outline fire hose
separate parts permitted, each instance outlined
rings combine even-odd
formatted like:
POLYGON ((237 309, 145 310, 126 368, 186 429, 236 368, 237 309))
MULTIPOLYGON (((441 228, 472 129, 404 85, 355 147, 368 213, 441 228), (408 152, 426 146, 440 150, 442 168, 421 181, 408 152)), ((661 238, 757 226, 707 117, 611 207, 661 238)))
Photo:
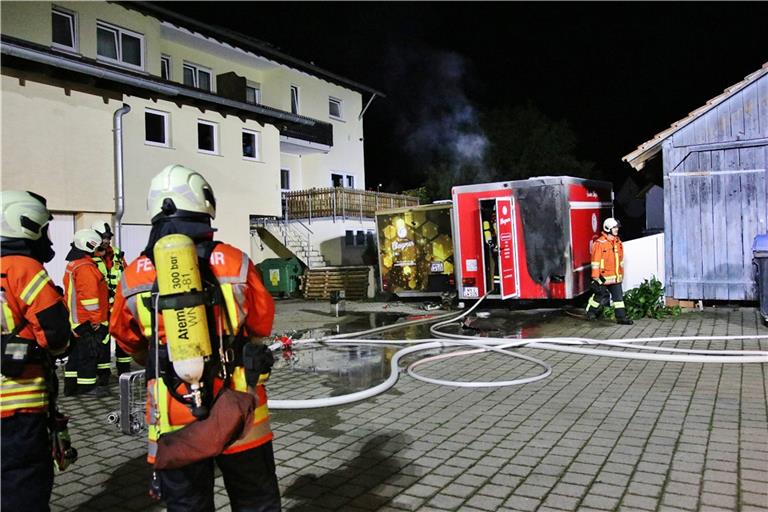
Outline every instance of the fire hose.
MULTIPOLYGON (((710 336, 679 336, 608 339, 604 340, 579 337, 550 337, 519 339, 474 336, 442 332, 441 328, 456 323, 476 309, 486 297, 482 297, 470 308, 458 315, 451 313, 389 325, 359 332, 296 340, 290 343, 291 350, 314 345, 407 345, 391 357, 389 376, 381 383, 367 389, 339 396, 298 400, 269 399, 268 406, 272 409, 299 409, 328 407, 348 404, 373 397, 386 391, 395 385, 401 372, 399 363, 404 357, 417 352, 464 347, 471 347, 466 350, 457 350, 420 359, 407 366, 406 371, 412 378, 437 385, 474 388, 503 387, 527 384, 547 378, 552 372, 551 366, 544 361, 510 350, 518 348, 529 348, 598 356, 650 361, 729 364, 768 363, 768 351, 752 350, 709 350, 636 345, 645 342, 690 341, 719 341, 768 339, 768 335, 710 336), (492 352, 524 360, 544 369, 539 374, 521 378, 489 382, 469 381, 450 381, 425 377, 416 372, 416 368, 455 357, 463 357, 486 352, 492 352), (430 332, 436 338, 390 340, 372 339, 367 336, 424 323, 431 323, 430 332), (626 349, 622 351, 592 348, 601 345, 626 349), (646 353, 650 351, 667 353, 646 353)), ((286 349, 290 344, 277 342, 269 347, 274 351, 286 349)))

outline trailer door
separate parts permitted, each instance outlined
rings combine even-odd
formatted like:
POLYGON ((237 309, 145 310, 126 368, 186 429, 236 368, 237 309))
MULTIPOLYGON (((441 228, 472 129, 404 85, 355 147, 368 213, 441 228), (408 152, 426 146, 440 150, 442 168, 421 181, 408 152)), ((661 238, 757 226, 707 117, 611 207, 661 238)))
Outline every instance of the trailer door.
POLYGON ((502 299, 519 296, 519 280, 516 231, 516 219, 514 205, 514 197, 496 199, 497 224, 496 229, 498 239, 499 263, 500 291, 502 299))

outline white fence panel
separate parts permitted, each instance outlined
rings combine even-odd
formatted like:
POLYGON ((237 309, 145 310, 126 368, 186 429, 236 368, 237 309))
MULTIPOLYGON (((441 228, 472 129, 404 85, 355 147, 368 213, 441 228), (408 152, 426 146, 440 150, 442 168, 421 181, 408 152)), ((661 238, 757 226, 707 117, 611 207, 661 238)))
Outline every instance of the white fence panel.
POLYGON ((623 287, 624 291, 637 287, 646 279, 650 280, 654 276, 664 284, 664 233, 653 235, 628 241, 623 243, 624 249, 624 274, 623 287))
POLYGON ((65 259, 71 248, 71 244, 75 230, 74 214, 55 213, 49 224, 49 236, 52 242, 55 253, 54 259, 45 265, 45 267, 54 284, 63 287, 63 277, 68 263, 65 259))

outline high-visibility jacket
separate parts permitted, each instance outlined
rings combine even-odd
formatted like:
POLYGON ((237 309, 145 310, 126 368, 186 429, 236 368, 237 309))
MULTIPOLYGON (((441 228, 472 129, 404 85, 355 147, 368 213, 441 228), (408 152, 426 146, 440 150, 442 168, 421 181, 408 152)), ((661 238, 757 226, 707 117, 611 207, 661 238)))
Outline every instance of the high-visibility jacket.
POLYGON ((89 322, 93 325, 108 325, 109 304, 108 287, 105 279, 91 256, 86 256, 69 262, 64 275, 64 288, 70 315, 70 323, 73 330, 85 322, 89 322))
POLYGON ((99 270, 104 275, 110 294, 110 302, 113 302, 113 297, 120 282, 121 276, 126 265, 123 257, 123 253, 116 248, 109 246, 106 250, 105 256, 99 257, 94 256, 93 259, 99 270))
POLYGON ((484 242, 491 247, 495 247, 495 225, 485 219, 483 222, 483 230, 484 242))
MULTIPOLYGON (((274 303, 248 256, 237 248, 227 244, 219 243, 212 252, 209 261, 210 267, 220 284, 229 318, 234 331, 245 337, 262 337, 270 335, 274 314, 274 303)), ((120 347, 128 354, 145 354, 153 337, 152 326, 152 312, 147 305, 156 277, 155 269, 150 259, 142 255, 125 268, 110 320, 110 332, 120 347)), ((188 407, 173 398, 166 387, 163 379, 148 379, 147 391, 148 461, 154 463, 159 436, 179 429, 195 420, 188 407)), ((259 446, 272 440, 273 436, 269 422, 266 391, 263 383, 268 375, 264 373, 253 391, 259 401, 250 428, 241 438, 226 449, 225 454, 236 453, 259 446)), ((244 368, 240 366, 235 368, 229 382, 230 388, 248 393, 244 368)), ((222 325, 225 332, 229 331, 226 320, 217 306, 214 319, 208 319, 212 325, 222 325)), ((160 344, 166 344, 162 315, 156 319, 160 344)), ((214 393, 220 389, 222 382, 218 377, 213 384, 214 393)), ((183 394, 187 391, 182 382, 177 390, 183 394)))
POLYGON ((591 276, 593 280, 598 280, 602 276, 605 280, 605 284, 610 284, 621 283, 624 275, 624 259, 623 246, 621 241, 617 236, 610 240, 604 232, 598 239, 593 242, 591 256, 591 276))
MULTIPOLYGON (((27 323, 18 333, 17 337, 26 340, 34 340, 40 347, 57 353, 64 350, 68 346, 70 332, 64 299, 54 286, 42 264, 33 258, 21 255, 8 255, 0 258, 0 271, 2 282, 0 301, 2 308, 2 334, 11 333, 24 319, 27 323)), ((47 377, 43 365, 39 362, 28 363, 20 376, 15 378, 0 376, 0 416, 5 418, 21 412, 26 413, 46 413, 48 406, 47 377)))

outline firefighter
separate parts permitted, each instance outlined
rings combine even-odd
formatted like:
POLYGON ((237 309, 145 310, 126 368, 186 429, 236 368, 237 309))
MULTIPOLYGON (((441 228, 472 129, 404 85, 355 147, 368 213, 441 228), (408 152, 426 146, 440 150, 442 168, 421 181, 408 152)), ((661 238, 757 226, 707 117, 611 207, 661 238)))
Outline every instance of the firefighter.
POLYGON ((612 298, 617 324, 632 325, 633 321, 627 317, 623 296, 622 284, 624 260, 623 247, 622 243, 618 236, 620 224, 615 218, 607 218, 603 224, 603 234, 592 244, 591 269, 592 287, 593 293, 588 302, 586 309, 586 316, 589 321, 595 320, 602 307, 608 306, 612 298))
MULTIPOLYGON (((118 248, 112 246, 111 242, 114 235, 108 222, 102 221, 96 221, 91 226, 102 238, 102 248, 104 251, 104 255, 100 257, 93 257, 100 271, 105 277, 109 291, 110 311, 111 313, 111 307, 114 302, 115 291, 120 281, 122 273, 126 265, 124 258, 124 253, 118 248)), ((132 358, 128 355, 115 343, 114 354, 118 376, 130 371, 130 365, 132 358)), ((110 372, 109 368, 99 368, 99 376, 105 375, 109 379, 110 372)), ((111 338, 107 342, 111 347, 111 338)))
POLYGON ((52 217, 46 207, 45 198, 30 192, 3 190, 2 195, 2 217, 0 221, 2 288, 0 299, 2 310, 2 376, 0 380, 0 410, 2 491, 0 510, 47 510, 53 484, 53 460, 48 434, 48 416, 58 387, 55 375, 45 361, 49 356, 64 353, 69 341, 68 315, 63 298, 54 286, 43 265, 53 258, 52 244, 48 236, 48 224, 52 217))
POLYGON ((68 396, 79 394, 92 394, 98 397, 108 396, 109 374, 108 315, 109 309, 108 286, 94 259, 104 255, 101 236, 93 229, 81 229, 75 233, 70 252, 66 257, 68 263, 64 277, 64 289, 70 315, 70 324, 74 334, 72 351, 66 364, 64 393, 68 396))
POLYGON ((489 219, 483 219, 482 224, 483 236, 483 240, 487 248, 488 260, 488 273, 491 282, 485 286, 487 286, 488 291, 492 291, 500 280, 498 273, 498 240, 496 230, 496 213, 494 208, 489 219))
POLYGON ((152 228, 146 248, 139 257, 127 266, 117 293, 109 329, 117 343, 140 364, 147 364, 148 433, 149 445, 148 462, 155 465, 150 493, 165 500, 169 511, 194 510, 214 510, 213 484, 215 462, 221 470, 232 510, 277 511, 281 509, 274 459, 265 387, 272 361, 271 352, 257 340, 270 334, 274 313, 274 303, 249 257, 234 246, 213 241, 211 221, 215 216, 216 204, 212 188, 199 173, 179 165, 170 165, 151 181, 148 199, 152 228), (171 234, 184 234, 193 242, 201 273, 220 300, 207 304, 205 309, 213 355, 206 358, 202 380, 203 404, 215 412, 217 396, 211 396, 210 390, 225 388, 257 396, 257 403, 252 418, 236 441, 212 448, 213 442, 202 437, 195 445, 207 454, 173 469, 158 469, 164 453, 163 437, 191 432, 206 423, 187 398, 191 388, 177 375, 175 363, 168 362, 174 353, 168 350, 171 330, 164 328, 166 316, 155 315, 152 309, 156 295, 151 290, 159 289, 161 299, 163 291, 155 268, 161 268, 157 240, 167 240, 171 234), (222 360, 222 354, 232 354, 230 361, 222 360), (154 341, 156 327, 159 343, 154 341))

